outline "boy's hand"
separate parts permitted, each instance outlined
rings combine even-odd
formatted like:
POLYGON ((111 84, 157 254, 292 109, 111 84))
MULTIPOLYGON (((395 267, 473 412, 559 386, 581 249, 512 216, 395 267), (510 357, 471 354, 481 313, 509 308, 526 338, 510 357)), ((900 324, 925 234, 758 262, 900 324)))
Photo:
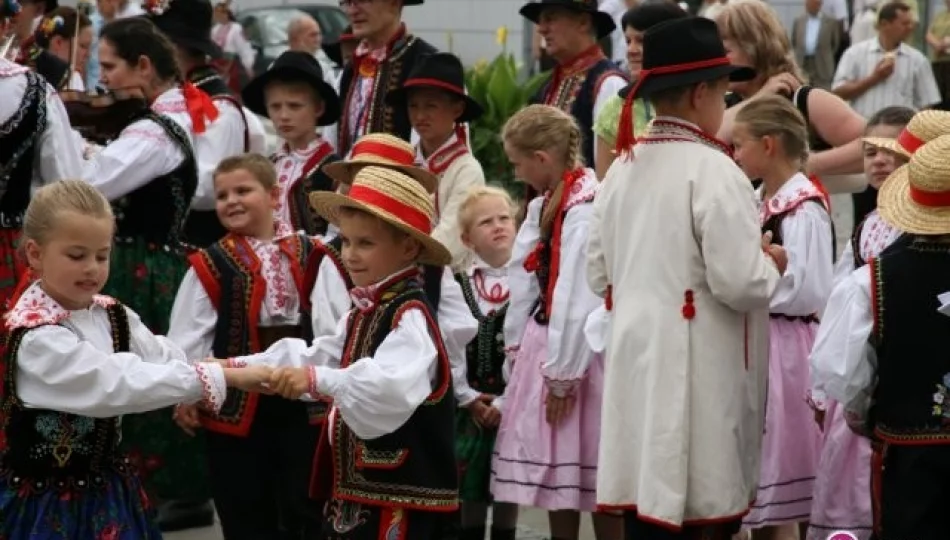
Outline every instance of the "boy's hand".
POLYGON ((173 419, 184 432, 190 436, 195 436, 195 430, 201 427, 197 405, 180 404, 174 408, 173 419))
POLYGON ((496 427, 500 420, 500 411, 490 405, 497 397, 490 394, 480 394, 478 398, 470 403, 467 407, 471 415, 476 422, 483 427, 487 428, 496 427))
POLYGON ((242 390, 251 392, 255 392, 268 394, 273 393, 273 390, 264 385, 271 380, 271 375, 274 370, 272 367, 265 365, 255 365, 241 368, 224 368, 225 379, 228 386, 242 390))
POLYGON ((309 368, 289 368, 285 367, 274 370, 270 377, 270 381, 269 385, 273 392, 287 399, 298 399, 303 395, 308 393, 310 389, 310 372, 309 368))
POLYGON ((552 393, 548 393, 546 400, 546 418, 548 423, 554 427, 570 414, 575 403, 575 397, 571 394, 561 397, 556 396, 552 393))

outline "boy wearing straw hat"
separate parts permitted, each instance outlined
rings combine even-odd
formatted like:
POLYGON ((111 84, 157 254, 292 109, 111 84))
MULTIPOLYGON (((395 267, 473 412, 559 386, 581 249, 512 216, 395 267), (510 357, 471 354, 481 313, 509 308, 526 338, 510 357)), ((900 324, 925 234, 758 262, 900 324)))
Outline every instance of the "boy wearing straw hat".
POLYGON ((338 540, 437 540, 458 504, 451 370, 439 328, 420 281, 419 264, 444 265, 451 259, 448 250, 430 236, 435 211, 428 194, 417 181, 391 168, 367 167, 358 172, 348 194, 314 193, 310 199, 316 211, 339 228, 343 243, 343 259, 355 286, 350 292, 353 306, 332 334, 316 338, 311 346, 299 339, 283 339, 261 354, 230 359, 231 366, 263 363, 279 367, 270 381, 270 390, 290 399, 331 399, 333 404, 315 461, 314 490, 329 494, 323 532, 338 540))
POLYGON ((900 168, 881 186, 877 208, 883 221, 908 234, 907 240, 894 244, 866 266, 854 271, 834 289, 822 326, 828 325, 828 334, 847 335, 835 352, 836 362, 825 362, 821 374, 827 395, 846 406, 852 425, 881 442, 880 491, 876 490, 882 539, 945 539, 950 521, 946 511, 947 487, 950 483, 950 358, 946 353, 945 337, 950 334, 950 318, 938 311, 950 286, 950 156, 950 136, 942 136, 922 146, 912 157, 908 165, 900 168))

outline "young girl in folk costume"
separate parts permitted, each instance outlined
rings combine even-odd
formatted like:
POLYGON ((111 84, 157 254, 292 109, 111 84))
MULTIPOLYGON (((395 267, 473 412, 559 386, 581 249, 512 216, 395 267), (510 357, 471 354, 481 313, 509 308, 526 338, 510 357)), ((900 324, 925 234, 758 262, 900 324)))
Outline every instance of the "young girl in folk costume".
POLYGON ((74 8, 63 6, 55 9, 45 16, 35 31, 35 40, 37 45, 68 65, 72 65, 73 69, 59 84, 57 88, 68 90, 84 91, 85 87, 81 74, 76 68, 84 66, 88 58, 91 44, 93 40, 93 30, 91 21, 86 15, 79 12, 74 8), (78 23, 78 32, 76 27, 78 23))
POLYGON ((80 181, 65 180, 37 190, 26 213, 23 234, 25 255, 38 280, 29 286, 4 318, 3 381, 0 401, 0 538, 38 539, 107 538, 121 540, 161 539, 162 535, 153 521, 154 513, 131 463, 118 449, 121 415, 161 408, 180 402, 198 402, 214 411, 225 401, 226 385, 255 388, 270 376, 269 369, 224 369, 213 363, 189 364, 182 350, 148 330, 136 313, 113 298, 98 294, 109 277, 109 261, 113 244, 114 218, 108 202, 96 189, 80 181))
MULTIPOLYGON (((116 246, 112 263, 112 277, 106 289, 136 308, 147 326, 158 334, 166 331, 176 289, 188 267, 180 246, 183 224, 198 183, 194 141, 218 114, 209 97, 189 83, 179 86, 179 73, 173 46, 150 21, 137 17, 114 21, 104 26, 98 39, 102 82, 110 89, 142 88, 150 107, 137 113, 116 138, 87 161, 83 170, 83 179, 98 189, 113 205, 117 220, 116 246)), ((166 410, 126 418, 124 443, 146 466, 144 472, 147 485, 161 499, 204 498, 208 495, 204 458, 199 444, 185 436, 171 419, 172 411, 166 410)), ((214 514, 207 504, 195 523, 210 525, 214 514)))
MULTIPOLYGON (((261 155, 249 154, 225 159, 218 167, 214 178, 219 219, 230 233, 212 246, 188 256, 191 266, 179 288, 167 337, 185 350, 189 358, 229 357, 263 351, 281 337, 311 337, 307 300, 311 283, 304 278, 308 258, 321 245, 302 232, 295 232, 274 215, 281 194, 271 162, 261 155)), ((225 538, 307 538, 320 535, 319 505, 308 498, 310 470, 326 408, 254 393, 233 392, 217 414, 198 414, 194 407, 182 406, 176 410, 177 421, 188 432, 200 426, 205 427, 212 493, 225 538), (236 466, 246 471, 235 476, 236 466)))
MULTIPOLYGON (((602 357, 590 351, 583 333, 585 319, 600 303, 587 286, 585 257, 589 220, 597 182, 594 172, 580 162, 582 134, 574 118, 554 107, 533 104, 511 117, 503 130, 504 148, 518 176, 543 195, 529 202, 527 216, 518 233, 509 269, 510 302, 504 326, 504 337, 513 365, 506 393, 505 411, 497 435, 491 486, 495 500, 548 509, 552 539, 562 540, 578 538, 581 512, 594 512, 603 371, 602 357)), ((620 537, 620 518, 603 514, 593 514, 597 539, 612 540, 620 537)))
POLYGON ((414 68, 401 88, 391 91, 387 97, 387 103, 394 108, 407 110, 412 127, 420 135, 416 149, 416 161, 439 178, 435 199, 438 221, 432 235, 451 251, 453 268, 463 270, 470 261, 470 251, 461 243, 457 217, 459 205, 473 187, 484 185, 485 180, 481 165, 469 151, 464 124, 475 120, 482 115, 482 107, 466 94, 464 88, 464 69, 457 56, 447 53, 438 53, 425 57, 414 68))
MULTIPOLYGON (((834 531, 847 531, 860 540, 868 540, 872 533, 873 519, 871 489, 871 445, 869 440, 854 433, 847 424, 842 405, 826 399, 821 374, 826 372, 825 364, 838 358, 847 346, 848 334, 843 332, 828 333, 833 327, 825 320, 819 327, 810 357, 812 384, 807 397, 824 435, 807 535, 807 540, 826 540, 834 531)), ((913 110, 905 107, 887 107, 869 118, 864 145, 864 168, 869 187, 877 191, 894 170, 906 163, 907 159, 892 149, 895 139, 914 114, 913 110)), ((900 232, 885 223, 874 209, 859 226, 835 266, 834 281, 836 285, 869 260, 875 257, 900 236, 900 232)), ((840 310, 829 301, 823 312, 840 310)))
POLYGON ((317 133, 317 127, 336 123, 340 113, 339 100, 331 85, 324 81, 321 67, 312 55, 297 51, 288 51, 279 56, 269 70, 253 80, 243 91, 242 95, 247 108, 257 114, 269 117, 284 142, 272 158, 277 171, 280 194, 275 215, 294 230, 302 230, 311 235, 326 235, 328 224, 311 210, 307 197, 311 192, 333 190, 335 186, 332 179, 322 171, 323 165, 339 161, 331 144, 317 133))
POLYGON ((245 36, 242 25, 236 19, 234 14, 235 9, 233 0, 215 2, 213 18, 214 24, 211 30, 211 37, 214 41, 229 58, 230 62, 238 62, 248 77, 253 77, 256 52, 245 36))
POLYGON ((807 154, 807 127, 800 113, 787 100, 780 97, 767 97, 749 102, 737 116, 733 138, 736 160, 750 178, 761 178, 763 182, 757 193, 760 198, 760 221, 764 232, 771 233, 774 242, 783 245, 788 254, 788 266, 772 296, 770 304, 770 344, 768 390, 759 489, 751 510, 742 523, 754 530, 753 537, 775 534, 780 525, 806 523, 810 513, 811 501, 821 444, 821 434, 803 397, 810 385, 807 359, 817 330, 817 314, 823 307, 831 291, 833 257, 833 231, 826 196, 799 170, 807 154))
MULTIPOLYGON (((479 395, 469 403, 460 403, 456 418, 457 453, 460 471, 461 527, 459 540, 484 540, 489 505, 492 500, 490 489, 491 460, 502 407, 506 375, 503 330, 509 295, 507 273, 516 231, 515 205, 507 191, 493 187, 479 187, 469 192, 458 208, 458 226, 463 244, 475 253, 474 261, 467 270, 456 275, 470 309, 479 322, 478 335, 468 346, 466 353, 467 383, 479 395)), ((517 505, 499 502, 492 505, 491 540, 514 540, 518 512, 517 505)))

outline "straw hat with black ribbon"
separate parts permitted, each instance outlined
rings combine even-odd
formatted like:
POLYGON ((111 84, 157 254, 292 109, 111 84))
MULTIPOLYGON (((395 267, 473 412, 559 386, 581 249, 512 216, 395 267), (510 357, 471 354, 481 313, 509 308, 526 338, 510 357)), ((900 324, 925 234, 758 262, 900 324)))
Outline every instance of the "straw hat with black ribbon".
POLYGON ((881 187, 878 196, 878 212, 884 221, 902 231, 909 233, 925 235, 939 235, 950 234, 950 135, 944 135, 924 144, 912 156, 909 163, 896 170, 881 187))
POLYGON ((345 185, 353 183, 355 175, 363 168, 369 166, 382 166, 398 171, 414 179, 428 192, 433 194, 438 184, 438 178, 431 172, 415 165, 416 151, 409 142, 389 134, 381 133, 371 133, 360 138, 352 148, 350 157, 346 160, 327 164, 323 167, 323 171, 334 180, 345 185))
POLYGON ((950 112, 935 110, 924 110, 915 114, 896 139, 892 139, 877 137, 865 137, 862 141, 872 146, 890 151, 909 159, 914 152, 926 143, 944 135, 950 134, 950 112))
POLYGON ((315 212, 338 227, 341 208, 349 208, 359 210, 375 216, 411 237, 421 245, 421 250, 417 263, 442 266, 451 263, 451 254, 445 246, 430 236, 435 215, 435 210, 430 196, 419 183, 402 172, 391 168, 372 166, 366 166, 357 172, 347 195, 330 192, 318 192, 310 194, 310 202, 315 212))

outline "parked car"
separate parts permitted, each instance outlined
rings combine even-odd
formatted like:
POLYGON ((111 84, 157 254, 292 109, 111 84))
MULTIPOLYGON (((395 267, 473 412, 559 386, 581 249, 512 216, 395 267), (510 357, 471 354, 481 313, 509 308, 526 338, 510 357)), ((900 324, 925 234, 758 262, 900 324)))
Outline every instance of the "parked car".
POLYGON ((335 4, 289 4, 262 8, 254 8, 240 11, 237 15, 237 19, 244 29, 245 35, 257 52, 254 69, 255 73, 262 73, 282 53, 288 48, 287 30, 291 21, 303 14, 308 14, 316 20, 321 27, 323 43, 331 43, 337 41, 343 30, 349 23, 345 13, 335 4))

